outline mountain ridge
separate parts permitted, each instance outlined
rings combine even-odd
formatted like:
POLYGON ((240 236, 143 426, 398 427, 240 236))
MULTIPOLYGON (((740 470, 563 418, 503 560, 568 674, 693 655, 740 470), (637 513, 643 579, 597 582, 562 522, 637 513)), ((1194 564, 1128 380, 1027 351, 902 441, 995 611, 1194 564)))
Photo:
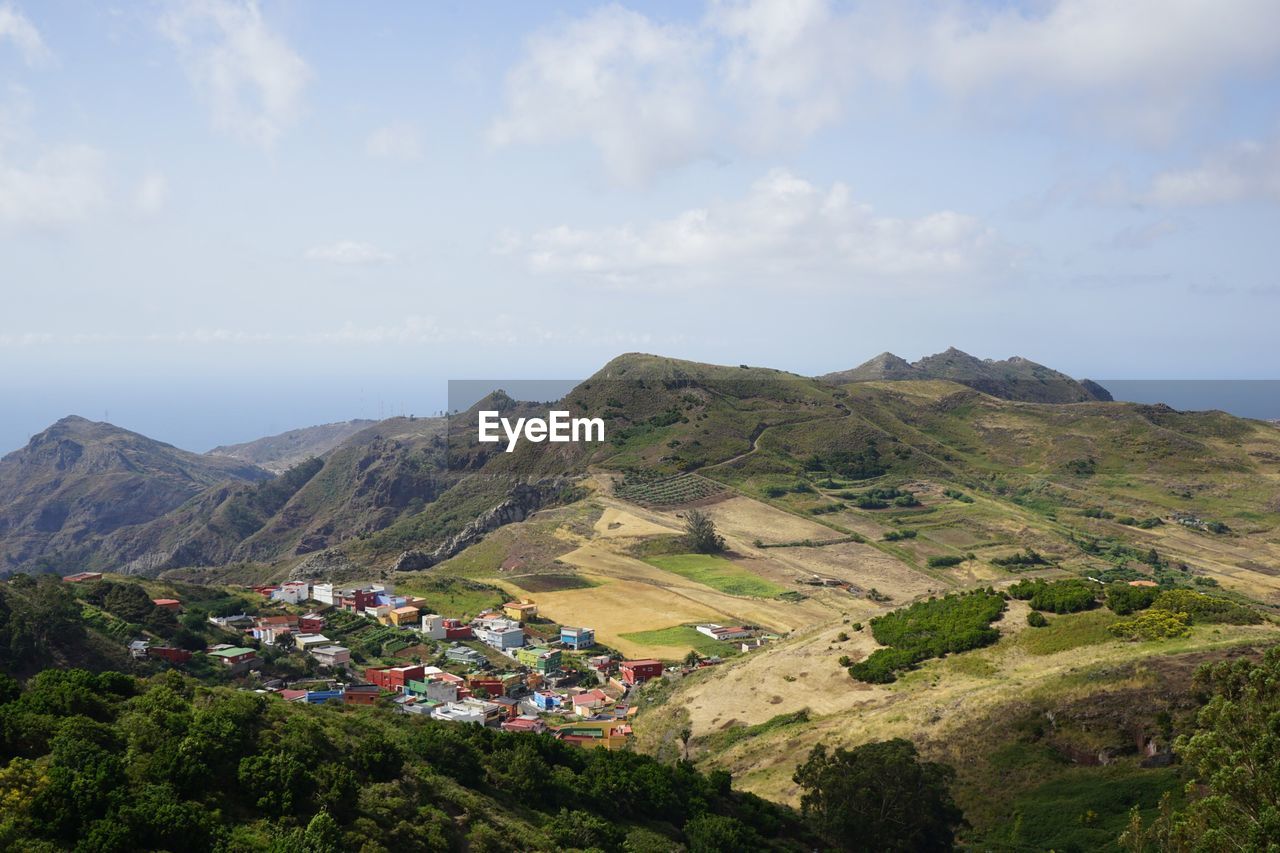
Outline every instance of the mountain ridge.
POLYGON ((1020 356, 1012 356, 1002 360, 980 359, 954 347, 950 347, 942 352, 924 356, 912 364, 890 352, 884 352, 852 369, 825 374, 817 377, 821 381, 837 384, 856 382, 942 379, 959 383, 1002 399, 1044 403, 1113 402, 1113 397, 1103 386, 1091 380, 1076 380, 1060 372, 1020 356))

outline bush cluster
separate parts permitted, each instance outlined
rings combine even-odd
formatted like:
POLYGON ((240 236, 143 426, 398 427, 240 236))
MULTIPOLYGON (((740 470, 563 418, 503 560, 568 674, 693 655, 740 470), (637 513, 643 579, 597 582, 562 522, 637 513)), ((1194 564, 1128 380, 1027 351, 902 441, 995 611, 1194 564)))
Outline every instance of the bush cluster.
POLYGON ((894 681, 898 671, 910 669, 923 660, 994 644, 1000 633, 990 624, 1001 617, 1006 607, 1003 597, 989 588, 926 600, 872 619, 870 623, 873 637, 886 648, 878 649, 867 658, 849 667, 850 676, 869 683, 886 683, 894 681))

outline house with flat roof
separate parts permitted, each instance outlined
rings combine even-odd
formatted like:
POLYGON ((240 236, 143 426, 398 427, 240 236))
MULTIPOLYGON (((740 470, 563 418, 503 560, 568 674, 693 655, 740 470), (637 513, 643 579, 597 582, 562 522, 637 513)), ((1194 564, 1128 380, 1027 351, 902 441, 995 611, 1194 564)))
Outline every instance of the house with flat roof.
POLYGON ((470 664, 475 666, 479 666, 487 663, 487 659, 483 653, 469 647, 455 644, 448 649, 445 653, 447 659, 455 662, 470 664))
POLYGON ((619 664, 619 670, 622 681, 629 686, 639 685, 653 678, 661 676, 663 671, 663 664, 655 659, 636 660, 624 661, 619 664))
POLYGON ((351 661, 351 653, 349 649, 340 645, 327 645, 315 646, 308 649, 308 653, 315 659, 317 663, 323 666, 335 667, 344 666, 351 661))
POLYGON ((561 626, 560 642, 567 647, 576 650, 588 649, 595 645, 595 639, 594 630, 590 628, 561 626))
POLYGON ((543 675, 556 671, 560 668, 561 660, 561 651, 557 649, 550 649, 544 646, 530 646, 516 649, 516 659, 523 665, 543 675))

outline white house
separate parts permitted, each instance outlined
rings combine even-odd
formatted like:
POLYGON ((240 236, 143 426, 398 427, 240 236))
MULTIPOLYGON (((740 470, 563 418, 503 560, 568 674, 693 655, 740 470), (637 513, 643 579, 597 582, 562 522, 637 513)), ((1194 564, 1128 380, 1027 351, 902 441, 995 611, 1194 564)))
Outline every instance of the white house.
POLYGON ((475 637, 490 646, 499 650, 518 648, 523 646, 525 637, 523 629, 517 624, 508 625, 489 628, 479 627, 475 629, 475 637))
POLYGON ((332 640, 322 634, 298 634, 295 638, 295 647, 300 650, 304 651, 332 644, 332 640))
POLYGON ((335 605, 335 593, 333 583, 311 583, 310 598, 313 600, 328 605, 335 605))
POLYGON ((290 604, 296 604, 308 600, 311 593, 310 588, 310 583, 306 581, 290 581, 282 584, 271 595, 272 600, 280 601, 290 604))
POLYGON ((470 698, 459 701, 443 704, 434 708, 431 714, 433 718, 437 719, 481 725, 496 721, 502 710, 502 706, 495 703, 470 698))
POLYGON ((426 614, 421 617, 421 632, 426 638, 436 640, 442 640, 446 638, 446 631, 444 623, 444 617, 438 614, 426 614))
POLYGON ((323 645, 308 649, 309 653, 319 664, 332 667, 341 666, 350 662, 351 658, 350 650, 340 645, 323 645))
POLYGON ((744 639, 753 636, 753 632, 739 626, 723 626, 715 624, 700 624, 695 627, 698 632, 714 639, 722 641, 727 640, 744 639))

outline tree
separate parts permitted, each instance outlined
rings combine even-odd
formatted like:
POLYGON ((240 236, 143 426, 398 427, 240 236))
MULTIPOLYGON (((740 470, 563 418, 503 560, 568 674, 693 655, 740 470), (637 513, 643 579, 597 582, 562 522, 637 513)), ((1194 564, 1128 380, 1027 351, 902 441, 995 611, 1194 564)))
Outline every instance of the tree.
POLYGON ((140 623, 150 615, 156 606, 144 588, 138 585, 129 583, 110 584, 103 599, 103 607, 111 613, 129 622, 140 623))
POLYGON ((286 632, 276 636, 275 641, 275 645, 280 649, 287 652, 293 650, 296 646, 296 639, 292 632, 286 632))
POLYGON ((735 853, 746 850, 758 850, 764 847, 763 839, 756 831, 739 820, 728 816, 705 814, 688 821, 684 828, 690 853, 735 853))
POLYGON ((697 665, 701 661, 701 657, 698 652, 691 650, 685 657, 683 662, 686 666, 693 667, 697 665))
POLYGON ((686 727, 679 732, 679 738, 682 744, 683 750, 683 758, 688 761, 689 749, 689 743, 692 736, 692 732, 690 728, 686 727))
POLYGON ((1135 813, 1120 844, 1129 849, 1195 850, 1270 850, 1280 836, 1280 714, 1280 647, 1271 647, 1260 662, 1243 659, 1205 665, 1196 674, 1195 685, 1211 697, 1197 715, 1194 733, 1178 737, 1174 747, 1192 777, 1187 790, 1203 792, 1180 811, 1173 811, 1166 802, 1152 827, 1143 827, 1141 817, 1135 813))
POLYGON ((705 513, 697 509, 693 509, 686 512, 685 523, 686 536, 691 549, 697 553, 714 554, 722 552, 725 548, 724 538, 719 535, 711 518, 705 513))
POLYGON ((920 761, 913 743, 902 738, 865 744, 850 750, 838 748, 832 754, 820 743, 792 776, 802 790, 801 810, 820 833, 841 850, 936 851, 953 849, 955 830, 964 824, 963 814, 951 796, 949 786, 955 774, 948 765, 920 761))

